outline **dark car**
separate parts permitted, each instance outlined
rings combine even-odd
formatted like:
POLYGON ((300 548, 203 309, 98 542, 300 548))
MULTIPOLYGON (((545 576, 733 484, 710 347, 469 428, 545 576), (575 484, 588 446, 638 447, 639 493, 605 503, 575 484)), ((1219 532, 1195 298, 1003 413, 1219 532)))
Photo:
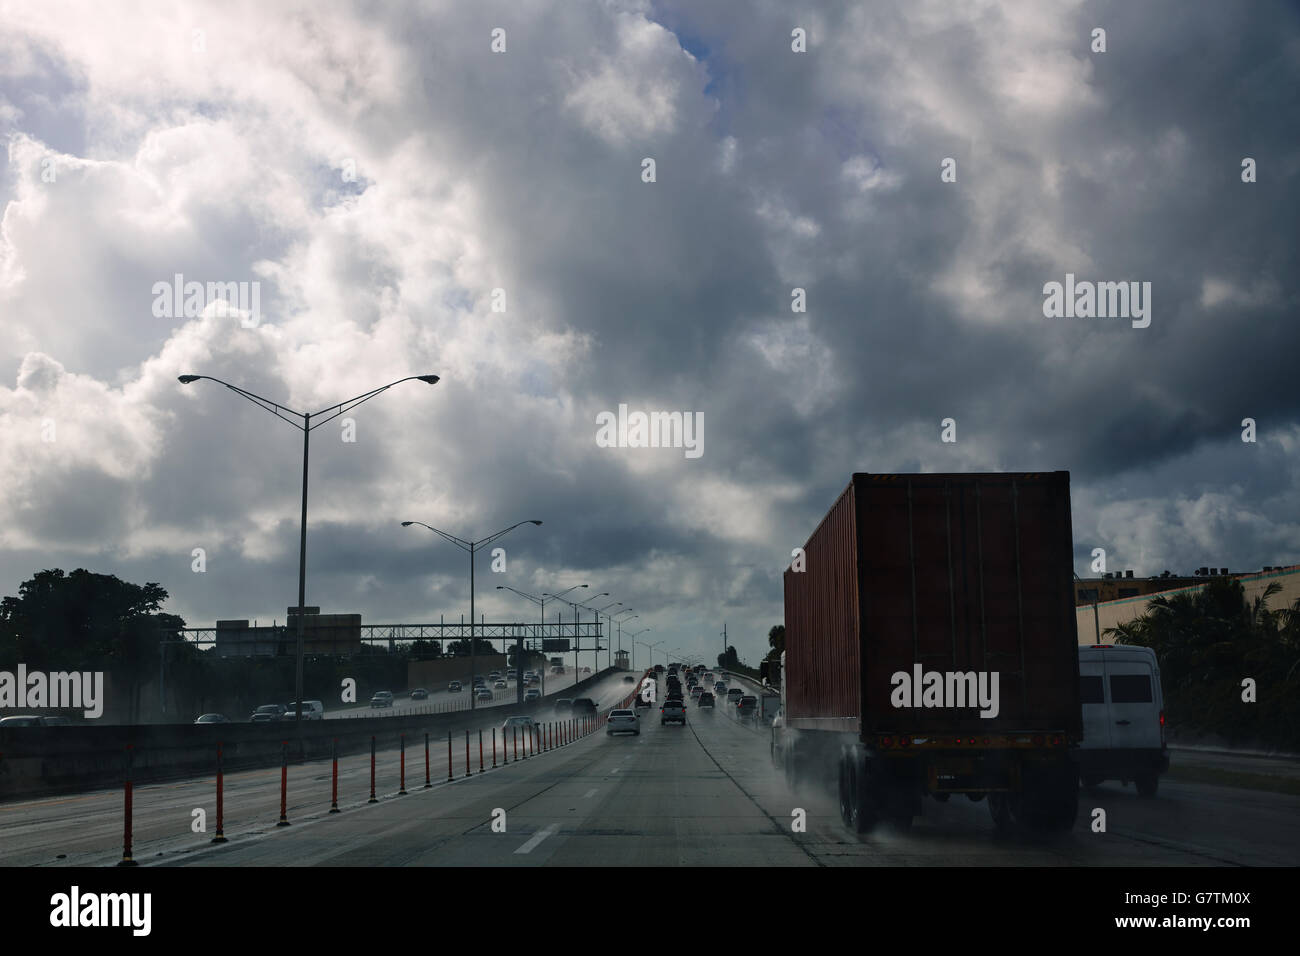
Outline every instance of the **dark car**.
POLYGON ((224 715, 217 713, 208 713, 200 716, 193 722, 196 724, 208 724, 227 723, 230 721, 224 715))
POLYGON ((250 722, 280 722, 286 712, 285 706, 278 704, 269 704, 260 706, 256 709, 250 717, 250 722))
POLYGON ((423 688, 418 688, 410 691, 410 700, 424 700, 428 698, 429 694, 428 690, 423 688))
POLYGON ((685 705, 681 700, 669 699, 664 702, 661 710, 661 725, 665 725, 670 722, 680 723, 683 727, 686 723, 686 716, 685 705))
POLYGON ((571 699, 562 699, 564 698, 555 700, 554 707, 555 713, 567 713, 572 711, 574 701, 571 699))
POLYGON ((579 698, 572 701, 572 712, 576 715, 594 715, 597 711, 596 705, 593 699, 589 698, 579 698))
POLYGON ((752 717, 757 711, 757 697, 747 695, 741 697, 737 703, 737 713, 739 717, 744 718, 752 717))
POLYGON ((715 706, 715 699, 713 693, 705 691, 700 694, 697 704, 698 708, 706 708, 713 709, 715 706))

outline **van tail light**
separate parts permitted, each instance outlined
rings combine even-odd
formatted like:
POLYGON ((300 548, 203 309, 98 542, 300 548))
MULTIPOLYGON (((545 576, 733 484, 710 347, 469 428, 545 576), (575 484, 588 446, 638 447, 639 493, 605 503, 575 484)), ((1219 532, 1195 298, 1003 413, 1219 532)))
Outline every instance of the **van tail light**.
POLYGON ((1165 745, 1166 741, 1166 722, 1165 713, 1162 709, 1159 713, 1159 721, 1162 749, 1165 745))

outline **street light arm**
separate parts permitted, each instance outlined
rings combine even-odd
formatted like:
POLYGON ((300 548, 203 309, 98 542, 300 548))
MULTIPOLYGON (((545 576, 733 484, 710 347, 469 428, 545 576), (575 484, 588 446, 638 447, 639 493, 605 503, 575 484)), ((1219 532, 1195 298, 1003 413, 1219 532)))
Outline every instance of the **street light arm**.
POLYGON ((305 422, 304 414, 288 408, 270 400, 224 381, 211 376, 203 375, 183 375, 178 377, 182 384, 188 384, 194 381, 206 379, 217 383, 243 397, 259 407, 292 425, 299 430, 303 430, 305 422), (298 421, 286 417, 283 413, 287 413, 296 417, 298 421))
POLYGON ((517 522, 517 523, 507 528, 497 532, 475 543, 475 547, 486 545, 499 538, 518 527, 525 524, 532 524, 540 526, 543 521, 532 519, 517 522))
POLYGON ((522 596, 534 603, 540 605, 544 605, 544 600, 508 586, 498 585, 496 589, 503 589, 508 590, 520 596, 522 596))
POLYGON ((396 385, 409 380, 420 380, 434 385, 440 378, 434 374, 424 376, 409 376, 383 386, 379 387, 335 405, 328 406, 311 415, 312 420, 334 409, 334 413, 318 421, 314 421, 309 428, 314 429, 332 420, 342 414, 396 385))
POLYGON ((473 543, 457 537, 420 521, 403 521, 402 526, 419 525, 439 535, 450 542, 467 551, 472 551, 474 547, 473 543))

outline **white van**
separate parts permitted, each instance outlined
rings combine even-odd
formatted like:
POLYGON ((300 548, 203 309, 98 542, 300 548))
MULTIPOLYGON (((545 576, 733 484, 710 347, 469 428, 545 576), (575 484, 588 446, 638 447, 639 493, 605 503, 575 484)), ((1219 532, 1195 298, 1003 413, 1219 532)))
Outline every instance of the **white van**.
POLYGON ((1081 782, 1086 786, 1093 786, 1105 780, 1118 780, 1125 784, 1135 782, 1139 796, 1152 797, 1157 791, 1159 775, 1169 769, 1169 759, 1166 747, 1163 697, 1155 652, 1147 647, 1124 645, 1088 645, 1079 647, 1079 658, 1084 736, 1077 754, 1081 782))

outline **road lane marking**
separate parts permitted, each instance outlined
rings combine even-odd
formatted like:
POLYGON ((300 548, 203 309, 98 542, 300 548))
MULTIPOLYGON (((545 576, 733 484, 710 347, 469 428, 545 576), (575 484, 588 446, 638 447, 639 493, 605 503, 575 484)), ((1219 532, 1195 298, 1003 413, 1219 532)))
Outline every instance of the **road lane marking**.
POLYGON ((525 843, 514 851, 515 854, 528 854, 544 840, 555 832, 557 825, 553 824, 538 832, 525 843))
POLYGON ((598 788, 593 788, 584 795, 584 799, 589 799, 598 792, 598 788))

